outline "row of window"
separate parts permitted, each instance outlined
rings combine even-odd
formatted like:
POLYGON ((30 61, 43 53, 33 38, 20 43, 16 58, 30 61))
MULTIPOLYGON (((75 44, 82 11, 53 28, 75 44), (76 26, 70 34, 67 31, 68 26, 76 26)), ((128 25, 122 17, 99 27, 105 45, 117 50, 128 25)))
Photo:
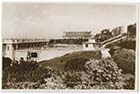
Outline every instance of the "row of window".
MULTIPOLYGON (((92 44, 90 44, 91 45, 93 46, 91 47, 96 47, 98 45, 92 44)), ((88 47, 89 47, 89 44, 87 44, 85 44, 86 49, 88 47)))

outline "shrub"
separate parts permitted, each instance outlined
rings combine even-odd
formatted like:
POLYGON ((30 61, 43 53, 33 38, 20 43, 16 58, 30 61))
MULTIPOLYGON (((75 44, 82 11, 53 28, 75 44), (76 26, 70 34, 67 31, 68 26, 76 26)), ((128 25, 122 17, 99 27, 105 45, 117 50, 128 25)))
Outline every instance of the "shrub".
POLYGON ((136 48, 136 41, 134 40, 128 39, 118 44, 118 46, 123 47, 121 48, 131 49, 135 50, 136 48))
POLYGON ((74 71, 84 71, 85 69, 84 64, 85 66, 85 63, 90 59, 86 58, 75 58, 73 59, 69 59, 71 60, 67 61, 64 67, 65 72, 66 71, 71 71, 69 70, 74 71))
POLYGON ((2 60, 2 66, 3 70, 4 70, 12 64, 12 60, 11 59, 7 57, 3 57, 2 60))
POLYGON ((129 78, 131 79, 125 80, 125 83, 127 83, 124 87, 125 89, 129 89, 134 90, 135 88, 135 79, 133 78, 129 78))
POLYGON ((122 72, 126 74, 127 73, 135 74, 135 52, 132 50, 122 49, 124 50, 121 50, 115 53, 113 56, 114 61, 116 62, 119 68, 123 70, 122 72))
POLYGON ((121 69, 118 69, 117 65, 112 59, 108 58, 108 59, 97 60, 93 59, 86 62, 84 66, 85 70, 83 71, 77 71, 79 72, 73 71, 69 71, 69 73, 67 73, 64 81, 65 81, 67 87, 80 89, 104 89, 102 88, 107 89, 122 89, 124 84, 126 83, 122 83, 122 78, 121 69))
POLYGON ((9 69, 11 66, 10 65, 12 64, 12 60, 11 59, 7 57, 3 57, 2 60, 2 83, 6 83, 8 80, 8 73, 9 69))
POLYGON ((10 83, 16 83, 27 82, 31 82, 40 83, 40 84, 44 83, 44 78, 46 78, 50 77, 52 73, 51 74, 52 70, 50 68, 46 68, 39 66, 39 64, 35 62, 24 62, 26 61, 22 62, 18 63, 20 64, 16 63, 14 64, 10 67, 9 68, 6 72, 3 72, 3 77, 2 81, 3 79, 3 84, 10 83))

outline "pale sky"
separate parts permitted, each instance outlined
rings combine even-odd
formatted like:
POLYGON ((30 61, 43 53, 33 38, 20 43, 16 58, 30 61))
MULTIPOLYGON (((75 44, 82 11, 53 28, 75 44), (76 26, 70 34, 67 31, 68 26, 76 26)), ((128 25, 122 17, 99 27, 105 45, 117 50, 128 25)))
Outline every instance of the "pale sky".
POLYGON ((45 38, 49 39, 58 38, 62 38, 63 32, 66 31, 84 31, 91 30, 93 35, 105 28, 111 28, 123 25, 125 26, 136 22, 136 5, 125 5, 121 4, 121 5, 101 4, 57 4, 37 3, 3 3, 2 18, 2 34, 3 38, 45 38))

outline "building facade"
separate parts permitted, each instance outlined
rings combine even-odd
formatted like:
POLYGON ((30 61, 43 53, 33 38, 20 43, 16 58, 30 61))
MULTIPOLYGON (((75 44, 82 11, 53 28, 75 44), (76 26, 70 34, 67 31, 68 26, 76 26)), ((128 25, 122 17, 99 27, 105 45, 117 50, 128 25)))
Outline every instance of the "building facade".
POLYGON ((112 29, 113 30, 108 29, 104 29, 99 33, 95 35, 96 42, 97 41, 101 41, 101 42, 113 37, 117 36, 123 33, 127 33, 127 27, 125 26, 119 26, 112 29))
POLYGON ((111 33, 109 29, 103 29, 100 33, 96 34, 95 37, 96 41, 103 41, 108 39, 111 38, 112 34, 111 36, 111 33))
POLYGON ((127 32, 128 36, 134 38, 132 37, 136 37, 136 23, 132 25, 129 25, 127 28, 127 32))
POLYGON ((121 34, 122 33, 127 33, 127 28, 124 26, 121 26, 113 28, 111 32, 112 34, 112 36, 116 36, 121 34))
POLYGON ((80 31, 76 32, 78 31, 73 32, 69 31, 70 32, 64 32, 64 34, 63 38, 66 39, 89 39, 91 36, 91 31, 80 31))
POLYGON ((99 43, 96 42, 95 39, 89 39, 88 41, 83 43, 83 50, 90 51, 95 51, 99 49, 99 43))
MULTIPOLYGON (((46 45, 48 44, 48 40, 44 39, 3 39, 2 48, 3 53, 2 54, 3 57, 8 57, 12 59, 13 60, 17 59, 18 58, 19 60, 20 57, 26 59, 27 59, 28 50, 29 51, 32 49, 40 49, 46 45), (21 50, 25 50, 26 49, 27 50, 26 54, 22 55, 24 56, 19 56, 16 52, 21 50)), ((32 52, 31 53, 32 55, 32 52)))

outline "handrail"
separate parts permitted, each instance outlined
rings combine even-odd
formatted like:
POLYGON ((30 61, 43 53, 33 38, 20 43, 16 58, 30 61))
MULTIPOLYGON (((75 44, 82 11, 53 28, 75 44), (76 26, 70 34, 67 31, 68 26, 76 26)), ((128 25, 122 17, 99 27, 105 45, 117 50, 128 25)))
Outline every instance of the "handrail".
POLYGON ((122 36, 122 37, 115 40, 109 42, 103 45, 103 47, 106 47, 108 45, 121 40, 126 38, 126 36, 122 36))
POLYGON ((103 44, 109 41, 113 40, 117 38, 119 38, 123 36, 123 34, 120 34, 120 35, 110 38, 102 42, 102 44, 103 44))

